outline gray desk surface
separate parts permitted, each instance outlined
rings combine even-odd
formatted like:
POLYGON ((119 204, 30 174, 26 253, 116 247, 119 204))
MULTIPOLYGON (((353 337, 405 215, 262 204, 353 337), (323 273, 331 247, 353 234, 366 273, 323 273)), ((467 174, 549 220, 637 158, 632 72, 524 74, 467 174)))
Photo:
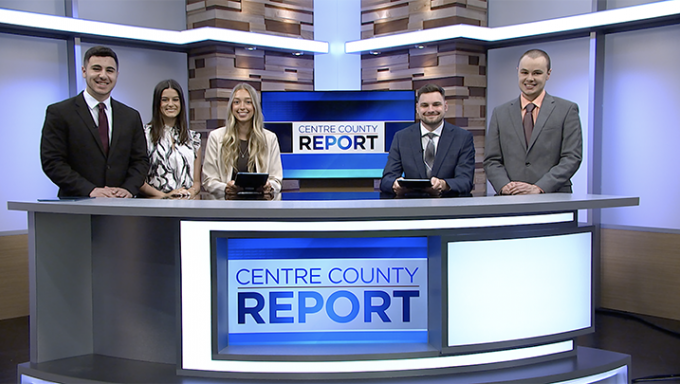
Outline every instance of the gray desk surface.
POLYGON ((639 205, 639 198, 602 195, 550 194, 515 196, 500 196, 418 199, 342 199, 344 193, 337 193, 338 200, 293 200, 289 199, 269 201, 164 200, 152 199, 110 199, 102 198, 71 201, 8 201, 8 209, 33 212, 96 215, 163 217, 227 219, 318 219, 339 218, 344 219, 381 218, 385 219, 401 218, 481 216, 547 212, 559 212, 589 209, 635 206, 639 205))

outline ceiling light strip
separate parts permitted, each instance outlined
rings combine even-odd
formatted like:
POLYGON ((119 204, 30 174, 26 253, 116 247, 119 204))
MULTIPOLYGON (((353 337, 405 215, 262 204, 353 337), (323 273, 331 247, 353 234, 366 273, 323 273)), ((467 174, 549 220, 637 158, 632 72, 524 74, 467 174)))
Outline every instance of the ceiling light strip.
POLYGON ((345 52, 352 53, 374 51, 418 44, 423 44, 459 38, 490 42, 495 42, 533 36, 603 27, 647 20, 676 15, 680 15, 680 0, 670 0, 653 3, 616 9, 535 22, 508 26, 491 28, 466 25, 455 25, 392 35, 348 42, 345 45, 345 52))
POLYGON ((179 46, 208 41, 212 41, 251 46, 255 46, 315 53, 329 53, 329 44, 325 42, 257 33, 209 27, 178 31, 132 26, 66 17, 3 9, 0 9, 0 24, 33 29, 48 32, 59 32, 77 35, 86 35, 133 40, 144 42, 160 43, 179 46))

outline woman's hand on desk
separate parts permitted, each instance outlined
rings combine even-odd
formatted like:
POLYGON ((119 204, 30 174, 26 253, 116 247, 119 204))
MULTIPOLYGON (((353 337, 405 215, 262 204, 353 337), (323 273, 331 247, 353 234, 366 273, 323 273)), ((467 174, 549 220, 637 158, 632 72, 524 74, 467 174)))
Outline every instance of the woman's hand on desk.
POLYGON ((270 195, 274 193, 273 192, 271 185, 269 181, 265 181, 267 182, 259 189, 266 195, 270 195))
POLYGON ((242 190, 242 188, 235 185, 235 180, 230 180, 232 181, 227 182, 225 189, 225 199, 232 199, 237 196, 237 193, 242 190))
POLYGON ((185 188, 179 188, 172 191, 168 192, 164 198, 173 199, 195 199, 200 191, 194 188, 187 189, 185 188))

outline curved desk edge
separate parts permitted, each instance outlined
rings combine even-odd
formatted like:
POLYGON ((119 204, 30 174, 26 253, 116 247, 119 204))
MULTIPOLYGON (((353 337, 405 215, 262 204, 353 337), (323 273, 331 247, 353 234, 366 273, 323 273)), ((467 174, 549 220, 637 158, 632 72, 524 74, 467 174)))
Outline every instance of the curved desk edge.
POLYGON ((290 200, 280 201, 198 201, 139 199, 89 199, 74 201, 27 202, 15 201, 8 202, 8 210, 48 213, 60 213, 94 215, 166 217, 226 219, 255 219, 259 218, 278 219, 360 218, 396 218, 403 219, 427 217, 452 217, 547 212, 574 211, 584 209, 594 209, 635 206, 639 205, 639 197, 630 197, 603 195, 542 194, 544 195, 471 197, 461 198, 353 200, 299 201, 290 200))

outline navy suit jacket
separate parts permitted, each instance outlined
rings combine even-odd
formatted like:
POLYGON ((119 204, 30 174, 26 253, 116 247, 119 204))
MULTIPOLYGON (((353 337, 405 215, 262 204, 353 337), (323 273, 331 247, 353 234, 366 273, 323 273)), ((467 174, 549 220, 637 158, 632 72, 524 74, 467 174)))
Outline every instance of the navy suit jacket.
MULTIPOLYGON (((446 194, 453 195, 468 195, 473 187, 473 181, 475 166, 475 151, 472 133, 445 121, 437 147, 435 160, 432 171, 432 176, 445 180, 451 190, 446 194)), ((402 176, 408 179, 428 179, 423 158, 423 152, 420 128, 419 122, 395 133, 381 181, 381 191, 388 193, 393 193, 392 187, 395 180, 402 176)))
POLYGON ((82 94, 47 107, 42 134, 41 145, 41 161, 44 172, 59 188, 58 197, 77 196, 88 196, 95 187, 122 187, 135 196, 144 182, 149 168, 146 141, 140 116, 137 111, 111 98, 111 108, 113 115, 113 125, 108 156, 104 152, 97 126, 82 94))

